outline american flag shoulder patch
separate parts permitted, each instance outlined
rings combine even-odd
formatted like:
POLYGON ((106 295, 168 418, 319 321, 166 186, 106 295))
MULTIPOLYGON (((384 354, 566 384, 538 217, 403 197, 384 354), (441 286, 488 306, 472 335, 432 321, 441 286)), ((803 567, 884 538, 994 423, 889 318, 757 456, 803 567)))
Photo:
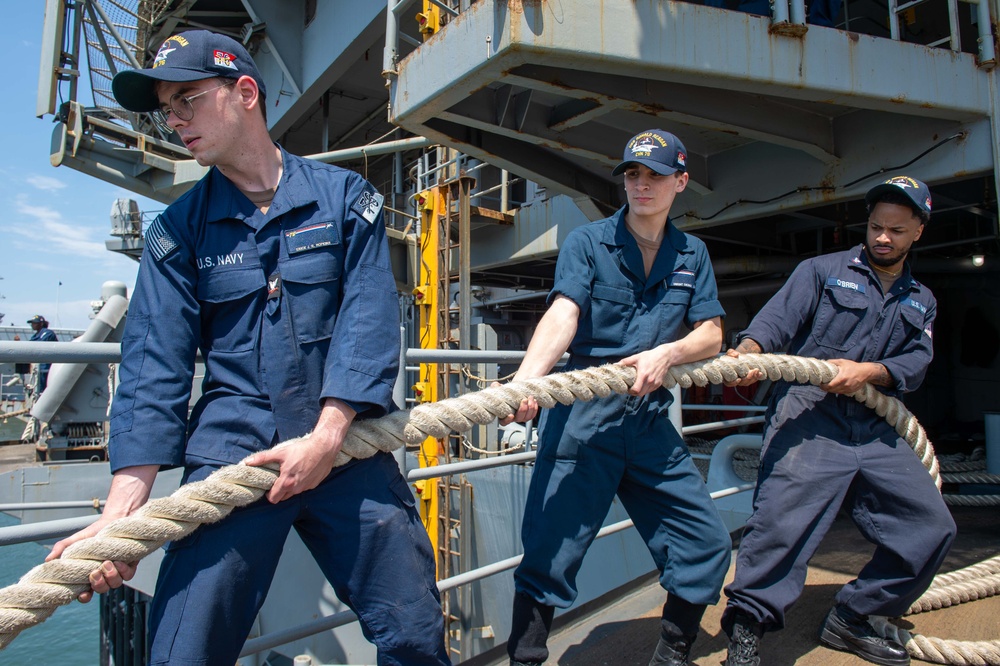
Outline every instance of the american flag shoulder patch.
POLYGON ((157 261, 161 261, 172 252, 177 249, 179 245, 166 230, 161 217, 157 216, 153 223, 150 225, 145 234, 145 247, 157 261))

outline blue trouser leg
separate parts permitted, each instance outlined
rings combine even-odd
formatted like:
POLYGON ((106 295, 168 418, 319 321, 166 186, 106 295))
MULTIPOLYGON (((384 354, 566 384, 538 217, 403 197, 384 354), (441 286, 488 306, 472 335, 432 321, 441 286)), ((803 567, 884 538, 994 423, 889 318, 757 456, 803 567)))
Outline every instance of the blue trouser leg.
POLYGON ((693 604, 713 604, 717 601, 730 564, 732 543, 707 489, 685 445, 671 426, 653 437, 639 433, 630 438, 628 464, 617 493, 652 555, 661 574, 660 583, 665 590, 693 604))
POLYGON ((413 497, 392 456, 378 453, 374 458, 359 462, 348 484, 335 479, 324 492, 310 494, 303 498, 301 518, 295 527, 338 594, 358 614, 365 636, 378 647, 378 665, 383 666, 442 666, 450 663, 443 643, 444 629, 443 616, 435 580, 434 554, 416 509, 413 497))
POLYGON ((791 437, 776 438, 769 443, 762 458, 758 484, 754 498, 753 513, 747 522, 737 556, 735 579, 725 590, 729 599, 727 612, 737 608, 770 629, 783 629, 785 613, 800 595, 805 583, 808 562, 832 524, 847 492, 857 466, 853 453, 848 448, 823 438, 798 439, 791 437))
MULTIPOLYGON (((235 663, 269 588, 282 549, 296 513, 295 501, 272 505, 264 499, 246 508, 234 510, 227 518, 217 523, 203 526, 186 538, 168 545, 160 570, 150 612, 151 665, 210 666, 235 663)), ((192 479, 204 478, 208 474, 200 474, 192 479)))
POLYGON ((740 610, 769 629, 782 629, 787 611, 803 591, 808 563, 844 502, 852 509, 853 519, 866 538, 877 546, 875 555, 859 576, 839 592, 837 600, 860 614, 899 614, 924 591, 954 537, 954 524, 926 471, 908 446, 877 416, 851 412, 851 418, 838 418, 844 405, 831 396, 814 405, 815 396, 804 390, 784 397, 763 453, 753 513, 747 524, 737 558, 735 581, 725 589, 729 600, 722 626, 728 630, 735 612, 740 610))
POLYGON ((408 490, 391 455, 379 454, 334 470, 320 486, 273 506, 265 500, 234 512, 220 523, 202 527, 188 538, 172 545, 164 559, 151 612, 152 663, 206 666, 235 663, 269 586, 289 529, 294 525, 342 600, 358 613, 364 634, 378 647, 380 666, 449 664, 443 645, 443 620, 434 582, 433 556, 408 490))
POLYGON ((644 400, 632 398, 554 407, 548 414, 528 495, 522 534, 525 556, 515 573, 515 588, 548 606, 567 607, 577 598, 576 579, 583 557, 605 518, 615 492, 619 496, 654 558, 664 588, 693 604, 715 603, 729 565, 731 541, 688 451, 668 420, 655 410, 646 410, 644 400))
POLYGON ((836 601, 861 614, 900 616, 926 590, 944 559, 956 534, 955 523, 930 475, 910 448, 901 439, 893 447, 877 442, 858 447, 859 469, 852 496, 852 518, 865 537, 876 546, 875 554, 854 580, 845 585, 837 594, 836 601))
POLYGON ((623 472, 624 459, 620 452, 624 444, 619 430, 608 423, 600 424, 607 410, 607 405, 581 402, 568 406, 558 405, 545 413, 537 459, 530 483, 522 527, 524 558, 514 573, 516 590, 546 605, 564 608, 570 606, 577 596, 576 579, 584 556, 606 517, 623 472), (612 453, 617 446, 619 454, 612 453))

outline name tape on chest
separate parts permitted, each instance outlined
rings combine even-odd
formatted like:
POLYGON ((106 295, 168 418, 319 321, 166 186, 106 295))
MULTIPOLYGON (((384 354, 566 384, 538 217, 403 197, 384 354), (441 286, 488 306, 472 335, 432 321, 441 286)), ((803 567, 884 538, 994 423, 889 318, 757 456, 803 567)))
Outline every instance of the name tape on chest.
POLYGON ((861 283, 849 280, 847 280, 831 276, 827 279, 826 286, 851 290, 864 294, 865 292, 865 285, 861 283))
POLYGON ((696 272, 686 269, 682 269, 672 272, 669 278, 668 287, 696 288, 696 272))
POLYGON ((290 255, 309 250, 332 245, 337 242, 338 236, 333 224, 328 222, 324 222, 285 232, 286 244, 290 255))
POLYGON ((908 306, 918 311, 922 314, 926 314, 927 308, 925 305, 911 298, 904 301, 904 305, 908 306))
POLYGON ((161 261, 167 256, 178 248, 178 244, 166 230, 163 223, 162 219, 159 215, 146 231, 144 235, 146 248, 157 261, 161 261))
POLYGON ((373 223, 382 209, 384 201, 384 196, 377 192, 371 184, 366 183, 365 188, 352 206, 352 210, 366 220, 369 224, 373 223))

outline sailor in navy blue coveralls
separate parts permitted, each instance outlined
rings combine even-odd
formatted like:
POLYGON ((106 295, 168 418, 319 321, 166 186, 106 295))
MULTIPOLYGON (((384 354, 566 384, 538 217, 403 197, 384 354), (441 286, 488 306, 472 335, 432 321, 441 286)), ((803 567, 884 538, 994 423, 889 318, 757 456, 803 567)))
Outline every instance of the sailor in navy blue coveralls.
MULTIPOLYGON (((37 341, 54 342, 59 341, 57 337, 48 327, 48 323, 46 319, 40 315, 36 315, 26 322, 31 325, 31 327, 34 332, 29 341, 37 341)), ((47 388, 47 378, 51 367, 51 363, 40 363, 38 366, 38 380, 35 388, 36 395, 40 395, 47 388)))
MULTIPOLYGON (((639 395, 620 395, 548 409, 541 418, 538 454, 528 493, 522 532, 524 557, 514 574, 516 591, 509 651, 513 664, 537 664, 547 659, 546 639, 554 607, 568 608, 577 596, 576 577, 585 555, 617 494, 650 551, 669 599, 664 612, 678 653, 652 663, 684 664, 705 605, 717 601, 730 561, 731 541, 687 448, 668 418, 671 393, 658 384, 639 395)), ((551 362, 569 348, 568 370, 613 363, 627 357, 626 363, 636 365, 637 355, 683 338, 682 324, 716 326, 724 312, 718 300, 713 270, 703 242, 676 229, 663 211, 657 222, 662 241, 650 265, 646 264, 639 244, 644 234, 627 223, 633 207, 648 207, 640 181, 647 178, 687 180, 686 172, 674 172, 676 153, 684 148, 672 135, 656 130, 648 132, 671 145, 646 157, 625 151, 626 190, 631 203, 609 218, 572 230, 560 248, 549 311, 540 323, 516 380, 547 370, 533 363, 543 345, 551 362), (554 340, 549 321, 560 331, 575 330, 572 339, 554 340), (553 316, 562 307, 573 321, 553 316), (646 164, 671 174, 658 176, 646 164)), ((717 351, 721 341, 721 336, 695 355, 703 358, 717 351)))
MULTIPOLYGON (((235 663, 266 595, 290 529, 294 527, 342 601, 358 614, 363 633, 377 648, 380 666, 448 665, 433 554, 410 491, 393 457, 385 452, 335 468, 319 433, 332 404, 368 419, 393 410, 391 394, 398 367, 398 306, 382 215, 382 196, 357 173, 293 156, 271 143, 257 105, 263 103, 263 82, 242 46, 228 38, 197 30, 170 39, 161 50, 166 66, 135 73, 165 77, 156 105, 169 98, 167 118, 198 159, 217 166, 154 221, 145 234, 146 246, 123 337, 119 387, 111 414, 109 452, 114 479, 111 493, 132 471, 183 466, 185 483, 202 479, 257 452, 255 463, 280 462, 282 475, 266 497, 167 546, 150 612, 151 663, 210 666, 235 663), (255 147, 260 154, 242 165, 272 164, 278 185, 264 196, 237 187, 220 164, 229 168, 255 147), (201 396, 188 416, 195 355, 200 350, 206 366, 201 396), (177 61, 185 59, 204 76, 194 82, 177 61), (277 443, 304 436, 311 435, 290 448, 272 449, 277 443), (235 144, 215 140, 219 131, 230 131, 235 144), (312 482, 297 482, 295 475, 317 474, 312 482), (192 105, 194 94, 213 95, 192 105), (243 69, 229 73, 232 62, 243 69)), ((95 590, 103 592, 107 584, 90 575, 95 590)), ((105 562, 104 575, 115 577, 114 568, 105 562)), ((149 110, 141 99, 128 108, 149 110)))
MULTIPOLYGON (((803 591, 808 563, 843 504, 862 533, 877 548, 858 576, 838 592, 835 602, 840 613, 863 630, 866 615, 900 616, 925 591, 947 552, 955 534, 955 525, 932 479, 913 451, 884 419, 853 398, 818 387, 780 383, 775 386, 768 408, 753 516, 748 520, 737 558, 735 581, 725 589, 729 599, 722 626, 732 635, 735 621, 744 637, 783 628, 787 611, 803 591)), ((896 208, 904 222, 909 216, 906 197, 891 204, 880 197, 898 186, 891 182, 871 191, 868 198, 872 211, 867 244, 895 261, 892 272, 874 262, 864 246, 803 261, 742 334, 738 351, 776 352, 787 347, 790 354, 825 359, 845 359, 875 370, 885 381, 869 380, 893 397, 919 387, 932 356, 932 335, 937 303, 930 291, 910 274, 905 251, 888 238, 895 223, 881 211, 896 208)), ((909 663, 902 646, 888 650, 871 637, 861 640, 862 656, 877 663, 909 663)), ((734 634, 728 665, 760 664, 756 651, 740 647, 734 634)), ((898 178, 912 198, 919 180, 898 178)), ((930 212, 930 196, 918 192, 917 197, 930 212)))

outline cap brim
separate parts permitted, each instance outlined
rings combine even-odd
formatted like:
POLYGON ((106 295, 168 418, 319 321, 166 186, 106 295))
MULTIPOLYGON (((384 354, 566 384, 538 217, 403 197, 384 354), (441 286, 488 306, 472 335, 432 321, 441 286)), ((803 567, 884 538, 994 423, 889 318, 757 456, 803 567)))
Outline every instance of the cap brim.
POLYGON ((641 159, 631 159, 622 162, 616 166, 611 175, 616 176, 622 173, 632 164, 641 164, 662 175, 671 175, 680 170, 653 160, 641 159))
POLYGON ((209 74, 202 70, 192 70, 184 68, 168 67, 164 66, 155 69, 127 70, 118 73, 112 80, 112 90, 115 100, 126 110, 137 112, 149 112, 160 108, 160 103, 155 91, 156 83, 160 81, 185 82, 213 78, 219 75, 209 74))
POLYGON ((925 207, 915 200, 913 195, 910 189, 901 187, 892 183, 883 183, 874 187, 867 192, 865 196, 866 203, 870 208, 873 201, 882 195, 891 192, 904 194, 912 203, 916 208, 922 211, 927 212, 925 207))

